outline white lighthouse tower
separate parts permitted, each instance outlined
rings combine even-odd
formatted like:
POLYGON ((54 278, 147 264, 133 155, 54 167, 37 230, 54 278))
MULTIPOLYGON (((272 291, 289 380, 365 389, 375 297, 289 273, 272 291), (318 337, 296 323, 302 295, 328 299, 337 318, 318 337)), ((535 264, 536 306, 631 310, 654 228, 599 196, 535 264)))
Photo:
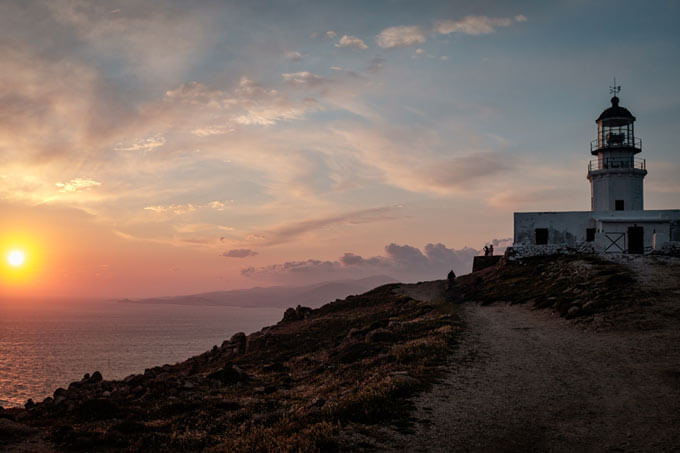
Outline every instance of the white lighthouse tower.
POLYGON ((615 85, 609 90, 614 95, 611 99, 611 106, 602 112, 596 121, 598 128, 597 138, 591 142, 591 154, 598 157, 589 163, 587 179, 591 182, 591 211, 643 211, 643 179, 647 173, 645 160, 636 158, 635 155, 641 152, 641 139, 636 137, 634 133, 634 123, 636 119, 629 110, 619 105, 619 99, 616 95, 620 92, 620 86, 615 85))

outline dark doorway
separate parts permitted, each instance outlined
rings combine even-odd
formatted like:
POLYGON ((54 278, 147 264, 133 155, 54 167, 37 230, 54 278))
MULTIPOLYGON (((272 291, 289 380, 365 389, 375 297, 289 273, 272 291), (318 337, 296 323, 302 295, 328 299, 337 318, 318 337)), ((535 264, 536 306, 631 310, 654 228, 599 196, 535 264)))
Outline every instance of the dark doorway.
POLYGON ((637 254, 641 254, 644 252, 643 227, 634 226, 628 228, 628 253, 637 254))
POLYGON ((548 229, 546 228, 536 228, 535 231, 535 240, 537 245, 543 245, 548 244, 548 229))
POLYGON ((595 239, 596 228, 587 228, 586 231, 586 242, 593 242, 595 239))
POLYGON ((620 211, 624 210, 624 200, 615 200, 615 209, 616 211, 620 211))

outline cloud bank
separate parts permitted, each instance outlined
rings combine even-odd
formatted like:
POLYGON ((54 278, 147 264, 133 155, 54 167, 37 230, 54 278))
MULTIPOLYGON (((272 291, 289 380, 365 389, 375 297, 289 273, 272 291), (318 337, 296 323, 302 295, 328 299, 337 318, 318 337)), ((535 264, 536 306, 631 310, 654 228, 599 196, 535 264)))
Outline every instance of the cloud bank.
POLYGON ((366 257, 349 252, 336 260, 322 260, 310 259, 299 261, 292 261, 261 267, 249 267, 242 270, 241 274, 251 279, 271 283, 299 284, 322 281, 365 277, 380 274, 385 274, 406 282, 444 278, 450 270, 462 274, 470 272, 472 265, 472 258, 478 255, 478 251, 468 247, 459 250, 451 249, 440 243, 425 245, 422 250, 414 246, 391 243, 385 246, 385 255, 366 257))

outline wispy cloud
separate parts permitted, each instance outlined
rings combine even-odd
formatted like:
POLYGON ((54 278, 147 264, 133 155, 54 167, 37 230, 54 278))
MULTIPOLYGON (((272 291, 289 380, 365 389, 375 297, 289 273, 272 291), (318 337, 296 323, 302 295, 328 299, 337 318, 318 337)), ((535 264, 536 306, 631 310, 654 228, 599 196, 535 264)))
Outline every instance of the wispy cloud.
POLYGON ((424 43, 426 40, 426 36, 424 30, 417 26, 395 26, 384 29, 378 34, 376 39, 378 44, 381 48, 388 49, 410 46, 424 43))
POLYGON ((303 55, 298 51, 286 51, 284 54, 285 58, 292 61, 302 61, 303 59, 303 55))
POLYGON ((313 73, 306 71, 300 71, 302 72, 288 73, 283 73, 282 77, 284 81, 294 86, 299 87, 312 87, 321 85, 329 81, 323 77, 313 73))
POLYGON ((361 50, 365 50, 369 48, 361 39, 351 35, 343 35, 339 41, 334 45, 337 47, 348 47, 361 50))
POLYGON ((100 186, 103 184, 100 182, 92 179, 76 178, 66 182, 57 182, 56 185, 59 189, 59 192, 65 193, 72 192, 77 192, 83 190, 91 189, 91 188, 100 186))
POLYGON ((257 234, 254 238, 260 244, 264 246, 278 245, 295 240, 308 233, 335 225, 352 225, 397 219, 400 217, 399 212, 402 206, 396 205, 351 211, 339 214, 322 217, 296 222, 284 224, 257 234))
MULTIPOLYGON (((460 20, 443 20, 435 22, 434 28, 437 33, 442 34, 461 33, 471 35, 481 35, 494 33, 498 27, 509 27, 513 22, 513 18, 496 18, 485 16, 468 16, 460 20)), ((525 16, 517 15, 514 19, 517 22, 524 22, 527 20, 525 16)))
POLYGON ((166 143, 165 137, 160 134, 155 135, 138 140, 130 144, 119 143, 114 146, 114 150, 119 151, 145 151, 143 152, 151 151, 162 146, 166 143))
POLYGON ((150 211, 159 214, 168 214, 181 215, 193 212, 199 209, 209 208, 215 210, 220 211, 224 210, 226 206, 224 202, 220 201, 212 201, 207 203, 199 204, 186 203, 182 204, 153 205, 144 207, 144 210, 150 211))
POLYGON ((258 253, 250 249, 233 249, 223 253, 222 256, 230 258, 242 258, 259 255, 258 254, 258 253))

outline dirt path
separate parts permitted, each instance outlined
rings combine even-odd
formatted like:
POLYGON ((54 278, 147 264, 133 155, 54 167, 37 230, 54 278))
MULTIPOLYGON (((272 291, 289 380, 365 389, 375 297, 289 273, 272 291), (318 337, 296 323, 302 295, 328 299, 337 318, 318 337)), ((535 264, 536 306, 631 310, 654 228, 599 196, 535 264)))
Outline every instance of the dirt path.
POLYGON ((451 358, 451 373, 429 392, 416 399, 415 434, 396 436, 399 441, 386 449, 403 449, 407 451, 543 451, 672 451, 680 447, 680 333, 677 328, 645 332, 606 333, 583 330, 544 311, 533 311, 523 306, 483 306, 467 304, 461 307, 467 328, 457 353, 451 358))

